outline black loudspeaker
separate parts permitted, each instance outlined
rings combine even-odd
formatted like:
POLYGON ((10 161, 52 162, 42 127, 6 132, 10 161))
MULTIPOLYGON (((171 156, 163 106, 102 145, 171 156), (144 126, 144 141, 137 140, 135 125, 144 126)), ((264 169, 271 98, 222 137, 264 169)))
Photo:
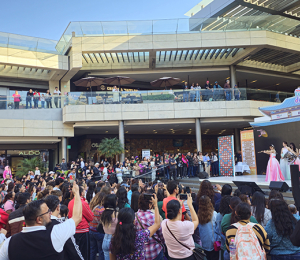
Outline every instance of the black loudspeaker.
POLYGON ((296 206, 299 211, 300 208, 300 195, 299 178, 300 177, 299 166, 297 165, 290 165, 291 179, 292 188, 292 192, 296 206))
POLYGON ((286 182, 272 181, 271 180, 269 187, 269 189, 273 190, 277 190, 281 192, 287 192, 289 189, 289 187, 287 183, 286 182))
POLYGON ((197 174, 200 179, 208 179, 209 177, 208 173, 204 171, 205 172, 200 172, 197 174))

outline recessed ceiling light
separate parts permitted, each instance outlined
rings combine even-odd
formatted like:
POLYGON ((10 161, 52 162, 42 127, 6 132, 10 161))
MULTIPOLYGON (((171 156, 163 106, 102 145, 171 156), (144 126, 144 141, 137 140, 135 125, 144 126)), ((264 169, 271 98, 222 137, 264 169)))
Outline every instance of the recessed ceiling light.
POLYGON ((124 133, 128 133, 128 131, 127 131, 124 133))
POLYGON ((106 133, 108 132, 107 130, 106 133))

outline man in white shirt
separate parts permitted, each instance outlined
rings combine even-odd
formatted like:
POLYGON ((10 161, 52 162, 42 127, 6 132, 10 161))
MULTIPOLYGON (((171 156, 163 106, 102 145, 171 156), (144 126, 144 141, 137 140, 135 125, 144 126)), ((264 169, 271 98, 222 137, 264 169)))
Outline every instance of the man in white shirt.
POLYGON ((37 260, 41 259, 50 260, 56 260, 61 259, 65 243, 71 236, 75 234, 76 226, 82 221, 82 205, 80 197, 78 184, 74 183, 72 191, 73 191, 75 198, 72 218, 60 224, 54 226, 49 229, 46 229, 47 224, 51 223, 51 211, 43 200, 34 201, 26 205, 24 209, 24 216, 26 225, 21 232, 7 239, 4 243, 0 250, 0 260, 37 260))
POLYGON ((59 101, 59 97, 58 97, 61 93, 58 89, 58 87, 55 87, 55 89, 53 93, 54 97, 54 101, 56 108, 59 108, 60 106, 59 101))
POLYGON ((83 158, 81 158, 80 161, 80 167, 83 169, 85 165, 84 160, 83 162, 83 158))
POLYGON ((39 167, 36 167, 35 170, 35 175, 41 175, 40 172, 39 167))

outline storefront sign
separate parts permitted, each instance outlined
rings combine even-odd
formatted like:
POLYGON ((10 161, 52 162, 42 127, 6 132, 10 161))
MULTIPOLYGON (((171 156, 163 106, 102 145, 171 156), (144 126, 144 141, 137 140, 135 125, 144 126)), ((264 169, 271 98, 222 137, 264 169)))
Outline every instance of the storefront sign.
POLYGON ((21 151, 20 150, 19 155, 30 155, 31 156, 36 155, 40 155, 40 151, 28 150, 30 151, 21 151))
POLYGON ((142 158, 146 157, 146 159, 149 159, 150 157, 150 149, 142 149, 142 158))
POLYGON ((250 168, 250 175, 255 175, 257 174, 256 159, 255 150, 254 135, 253 130, 245 130, 247 131, 242 131, 240 132, 241 140, 242 162, 247 164, 250 168))
POLYGON ((92 143, 91 146, 93 148, 98 148, 100 144, 101 143, 92 143))

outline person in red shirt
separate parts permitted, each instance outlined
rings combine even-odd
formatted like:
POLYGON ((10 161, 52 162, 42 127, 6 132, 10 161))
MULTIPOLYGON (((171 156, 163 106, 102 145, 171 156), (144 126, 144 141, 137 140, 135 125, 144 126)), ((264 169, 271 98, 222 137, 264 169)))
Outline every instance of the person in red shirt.
MULTIPOLYGON (((165 218, 167 218, 167 203, 172 200, 178 200, 177 197, 177 196, 179 193, 178 183, 176 181, 172 180, 167 183, 167 191, 169 192, 169 196, 163 200, 163 204, 162 209, 165 213, 165 218)), ((185 208, 183 204, 182 205, 182 222, 184 219, 189 220, 191 220, 190 219, 185 208)))
MULTIPOLYGON (((84 191, 83 187, 79 186, 79 191, 81 196, 82 206, 82 218, 81 222, 77 225, 76 230, 75 236, 76 243, 79 247, 79 249, 81 253, 85 260, 89 260, 90 258, 90 247, 89 240, 90 242, 89 235, 89 222, 93 221, 94 215, 84 197, 84 191)), ((68 207, 69 211, 68 218, 72 218, 74 202, 74 198, 69 202, 68 207)))

